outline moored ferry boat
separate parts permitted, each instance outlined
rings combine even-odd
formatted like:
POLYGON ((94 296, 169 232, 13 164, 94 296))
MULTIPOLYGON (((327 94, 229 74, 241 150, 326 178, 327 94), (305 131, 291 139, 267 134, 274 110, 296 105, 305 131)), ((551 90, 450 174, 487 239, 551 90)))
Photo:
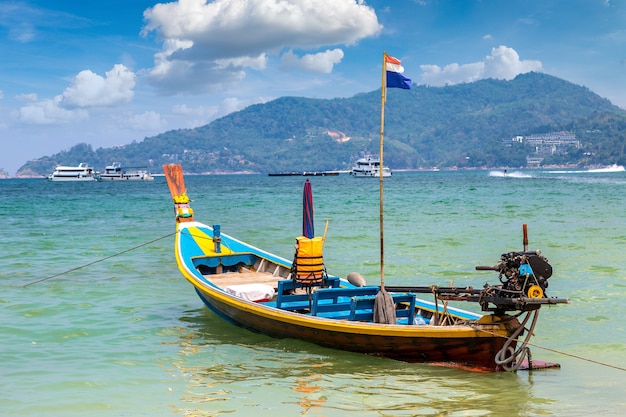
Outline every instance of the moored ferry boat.
POLYGON ((46 180, 56 182, 83 181, 98 181, 98 173, 91 167, 89 167, 87 163, 82 162, 77 166, 57 166, 52 174, 46 176, 46 180))
POLYGON ((113 164, 106 167, 104 172, 98 177, 102 181, 151 181, 155 179, 150 173, 147 167, 129 167, 123 168, 119 162, 114 162, 113 164))
MULTIPOLYGON (((381 171, 380 159, 369 156, 368 157, 359 159, 353 167, 350 173, 350 175, 357 177, 380 177, 381 171)), ((389 167, 383 166, 382 169, 382 173, 383 177, 388 177, 392 175, 389 167)))

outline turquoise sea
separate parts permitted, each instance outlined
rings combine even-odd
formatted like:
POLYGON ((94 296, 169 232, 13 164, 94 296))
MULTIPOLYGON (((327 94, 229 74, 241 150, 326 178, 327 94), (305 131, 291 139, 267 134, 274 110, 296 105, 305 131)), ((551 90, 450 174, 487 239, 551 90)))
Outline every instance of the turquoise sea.
MULTIPOLYGON (((532 347, 532 358, 561 363, 561 369, 483 374, 422 364, 408 364, 380 358, 330 350, 294 340, 276 340, 228 325, 207 310, 177 269, 173 255, 174 210, 164 177, 149 183, 51 183, 40 180, 13 179, 0 181, 0 413, 4 416, 272 416, 553 416, 622 415, 626 406, 626 173, 532 170, 503 175, 487 171, 455 172, 397 172, 385 182, 385 283, 389 285, 452 285, 481 287, 486 281, 497 283, 496 273, 474 270, 475 265, 495 265, 503 252, 522 249, 522 223, 528 224, 530 249, 541 249, 555 270, 547 292, 550 296, 571 297, 571 304, 542 308, 532 347)), ((186 183, 198 221, 221 225, 221 231, 291 259, 294 242, 301 229, 303 177, 271 177, 259 175, 187 176, 186 183)), ((342 275, 358 270, 371 284, 379 281, 379 181, 341 175, 334 177, 312 177, 317 235, 321 235, 329 218, 325 257, 329 272, 342 275)))

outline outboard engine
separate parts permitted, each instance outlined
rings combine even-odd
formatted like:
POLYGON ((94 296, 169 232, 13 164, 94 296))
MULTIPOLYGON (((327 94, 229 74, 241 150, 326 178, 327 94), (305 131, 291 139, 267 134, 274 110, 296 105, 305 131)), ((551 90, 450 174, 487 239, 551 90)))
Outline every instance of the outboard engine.
POLYGON ((477 266, 476 270, 493 270, 499 272, 499 279, 502 284, 498 295, 504 297, 514 297, 545 298, 545 291, 548 286, 548 280, 552 275, 552 268, 547 259, 541 255, 539 251, 531 252, 523 251, 521 252, 510 252, 501 255, 501 262, 493 266, 477 266))
POLYGON ((552 275, 552 267, 540 251, 528 251, 527 224, 523 224, 523 251, 515 251, 502 254, 500 262, 493 266, 476 266, 476 270, 489 270, 498 271, 501 285, 493 286, 486 284, 481 293, 479 302, 484 310, 490 310, 489 303, 496 305, 495 310, 503 311, 512 310, 528 311, 538 309, 541 304, 548 304, 566 302, 566 300, 548 298, 545 292, 548 286, 548 280, 552 275))
POLYGON ((498 315, 502 315, 509 311, 528 312, 539 310, 542 305, 568 303, 570 299, 550 297, 546 295, 548 280, 553 274, 552 266, 539 250, 535 251, 528 251, 527 228, 524 223, 524 246, 522 251, 512 251, 501 255, 500 262, 492 266, 476 266, 476 270, 498 271, 500 284, 494 285, 486 283, 482 289, 471 287, 441 287, 437 286, 419 287, 385 286, 387 290, 399 292, 405 291, 434 294, 436 300, 451 301, 463 301, 479 303, 483 311, 493 311, 498 315))

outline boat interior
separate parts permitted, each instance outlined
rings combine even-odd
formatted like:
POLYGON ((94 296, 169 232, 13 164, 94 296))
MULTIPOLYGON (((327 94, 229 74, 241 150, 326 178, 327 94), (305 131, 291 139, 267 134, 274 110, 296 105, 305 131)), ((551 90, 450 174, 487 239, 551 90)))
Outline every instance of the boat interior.
MULTIPOLYGON (((379 286, 366 285, 358 286, 334 276, 325 276, 320 280, 309 281, 297 278, 297 273, 294 268, 277 263, 253 253, 237 253, 231 254, 204 256, 191 258, 195 268, 209 281, 226 292, 244 299, 284 310, 312 316, 343 320, 365 322, 373 322, 376 296, 380 290, 379 286)), ((446 302, 431 302, 417 298, 415 293, 405 292, 389 292, 394 301, 397 324, 410 325, 454 325, 460 321, 477 320, 481 315, 467 312, 448 306, 446 302)))

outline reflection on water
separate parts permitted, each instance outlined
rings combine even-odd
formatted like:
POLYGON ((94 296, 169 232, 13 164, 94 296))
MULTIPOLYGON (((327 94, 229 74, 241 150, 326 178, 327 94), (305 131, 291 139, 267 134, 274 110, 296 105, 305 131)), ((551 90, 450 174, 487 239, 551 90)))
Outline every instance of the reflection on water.
POLYGON ((179 343, 180 349, 175 365, 181 377, 185 379, 186 390, 176 408, 184 415, 223 415, 286 416, 290 415, 329 416, 355 415, 368 416, 457 415, 469 416, 492 415, 536 415, 544 412, 543 405, 551 403, 551 399, 534 397, 532 393, 532 373, 501 373, 479 374, 421 364, 409 364, 386 359, 328 349, 295 340, 277 340, 241 329, 224 322, 205 308, 186 312, 180 321, 185 324, 180 328, 179 343))

